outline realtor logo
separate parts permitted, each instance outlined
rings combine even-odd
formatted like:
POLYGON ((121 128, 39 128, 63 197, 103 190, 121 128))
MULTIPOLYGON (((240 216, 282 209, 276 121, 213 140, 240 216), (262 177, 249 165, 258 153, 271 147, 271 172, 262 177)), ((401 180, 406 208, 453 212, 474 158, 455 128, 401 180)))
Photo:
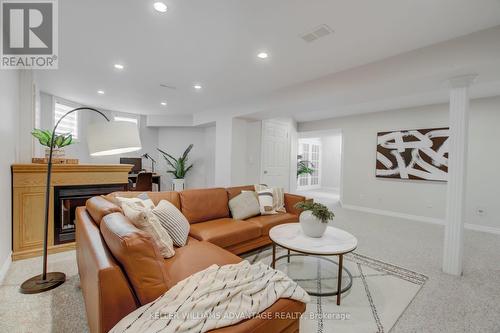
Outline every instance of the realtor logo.
POLYGON ((57 0, 33 0, 29 1, 13 0, 0 0, 1 6, 1 16, 2 20, 1 29, 1 51, 0 68, 5 69, 57 69, 58 63, 58 51, 57 0))

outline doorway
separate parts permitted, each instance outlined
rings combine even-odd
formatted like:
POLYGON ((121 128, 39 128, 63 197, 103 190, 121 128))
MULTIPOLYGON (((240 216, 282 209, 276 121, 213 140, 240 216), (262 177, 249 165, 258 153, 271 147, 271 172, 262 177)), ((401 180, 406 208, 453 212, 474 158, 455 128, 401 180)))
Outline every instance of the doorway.
POLYGON ((298 145, 298 168, 297 190, 301 191, 315 189, 319 189, 321 186, 321 157, 322 153, 321 148, 321 138, 300 138, 298 145))
POLYGON ((340 206, 342 178, 342 134, 340 130, 328 130, 330 131, 312 132, 304 132, 298 133, 297 180, 297 192, 333 208, 340 206))

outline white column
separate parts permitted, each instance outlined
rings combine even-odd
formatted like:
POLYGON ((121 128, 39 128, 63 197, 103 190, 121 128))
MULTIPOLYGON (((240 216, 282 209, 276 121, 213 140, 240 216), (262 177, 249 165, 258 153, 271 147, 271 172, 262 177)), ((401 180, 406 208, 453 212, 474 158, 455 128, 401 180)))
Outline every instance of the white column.
POLYGON ((466 161, 467 157, 468 133, 469 93, 469 87, 477 75, 467 75, 450 79, 450 103, 449 122, 450 130, 449 147, 446 219, 443 260, 443 271, 448 274, 457 275, 462 275, 463 249, 463 237, 465 210, 466 161))

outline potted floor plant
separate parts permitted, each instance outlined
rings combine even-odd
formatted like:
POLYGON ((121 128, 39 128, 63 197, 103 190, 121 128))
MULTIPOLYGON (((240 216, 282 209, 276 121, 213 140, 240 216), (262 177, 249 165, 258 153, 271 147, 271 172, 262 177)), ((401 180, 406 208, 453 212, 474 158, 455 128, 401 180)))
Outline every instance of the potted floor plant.
POLYGON ((190 144, 184 152, 182 156, 178 158, 174 158, 173 156, 162 150, 158 148, 158 150, 163 156, 166 161, 169 168, 171 168, 166 172, 172 174, 173 177, 172 182, 172 190, 177 191, 181 191, 185 189, 185 178, 186 174, 190 171, 194 164, 188 165, 188 157, 189 153, 193 147, 193 144, 190 144))
POLYGON ((297 155, 297 178, 298 178, 302 175, 312 175, 314 172, 314 166, 312 162, 305 160, 302 159, 302 155, 297 155))
POLYGON ((316 238, 322 237, 326 230, 328 222, 334 218, 334 213, 330 210, 324 205, 319 203, 315 203, 311 201, 304 201, 296 204, 295 208, 302 210, 299 219, 301 228, 305 235, 316 238))
MULTIPOLYGON (((72 135, 68 133, 63 134, 55 135, 54 141, 53 154, 53 158, 60 158, 60 159, 65 157, 64 147, 68 146, 74 143, 72 135)), ((31 133, 33 137, 39 140, 39 143, 43 146, 45 146, 45 158, 49 159, 50 145, 52 138, 52 132, 49 130, 34 129, 31 133)))

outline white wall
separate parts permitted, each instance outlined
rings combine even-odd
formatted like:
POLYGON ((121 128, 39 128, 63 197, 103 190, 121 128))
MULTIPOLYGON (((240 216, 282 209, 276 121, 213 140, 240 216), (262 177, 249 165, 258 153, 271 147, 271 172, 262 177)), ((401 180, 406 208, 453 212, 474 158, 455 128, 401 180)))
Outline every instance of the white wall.
MULTIPOLYGON (((193 167, 188 173, 186 179, 186 188, 200 188, 213 186, 214 178, 214 166, 215 152, 214 148, 215 142, 215 128, 191 127, 170 127, 159 129, 158 138, 158 147, 175 157, 181 156, 189 144, 195 144, 189 155, 189 163, 193 163, 193 167)), ((170 190, 170 184, 171 176, 166 174, 167 165, 163 157, 158 153, 158 160, 159 164, 158 169, 162 176, 162 190, 170 190)))
POLYGON ((231 186, 246 185, 250 185, 259 183, 260 172, 261 148, 261 130, 262 122, 244 119, 233 118, 233 125, 232 146, 231 167, 231 186))
POLYGON ((260 180, 261 154, 261 143, 262 121, 248 121, 246 125, 246 168, 246 179, 244 184, 258 184, 260 180))
POLYGON ((231 186, 246 185, 247 183, 247 166, 248 162, 247 149, 247 120, 243 119, 234 118, 232 123, 231 154, 231 186))
POLYGON ((210 126, 205 128, 205 153, 206 163, 204 163, 206 172, 206 187, 215 187, 215 146, 216 130, 215 126, 210 126))
MULTIPOLYGON (((343 204, 359 206, 427 217, 443 219, 445 215, 446 183, 419 181, 401 181, 375 178, 376 146, 376 136, 379 131, 426 128, 448 126, 448 104, 436 105, 347 117, 334 118, 318 121, 299 123, 299 131, 309 131, 333 129, 341 129, 343 136, 343 204)), ((500 228, 500 206, 498 202, 500 195, 500 179, 498 175, 498 167, 500 160, 499 140, 497 135, 500 122, 500 97, 471 100, 467 193, 467 223, 500 228), (485 216, 479 216, 474 212, 479 205, 486 210, 485 216)))
POLYGON ((11 70, 3 70, 0 76, 0 107, 2 119, 0 123, 0 140, 2 143, 2 151, 0 161, 0 259, 0 283, 10 262, 11 244, 11 175, 10 166, 17 160, 17 134, 19 110, 19 72, 11 70))
MULTIPOLYGON (((98 109, 111 119, 115 116, 138 117, 139 121, 139 129, 142 147, 142 150, 130 153, 110 156, 92 157, 89 155, 86 137, 88 123, 99 122, 106 121, 100 115, 86 111, 79 111, 78 117, 79 125, 79 138, 75 144, 65 148, 66 156, 79 159, 81 163, 99 163, 103 164, 112 163, 119 163, 120 157, 140 157, 143 153, 148 153, 155 157, 158 144, 158 128, 146 127, 146 116, 142 116, 132 115, 116 111, 104 110, 98 109)), ((53 117, 53 96, 42 92, 40 95, 40 115, 41 127, 45 129, 50 129, 54 126, 53 117)), ((44 153, 44 148, 37 144, 35 146, 35 154, 42 157, 44 153)), ((143 168, 149 169, 151 164, 149 160, 143 159, 143 168)), ((80 106, 75 103, 75 107, 80 106)))
POLYGON ((340 186, 341 157, 342 138, 341 134, 337 134, 332 136, 324 136, 320 138, 321 142, 321 147, 322 151, 321 156, 321 187, 323 188, 334 189, 338 190, 340 186))

